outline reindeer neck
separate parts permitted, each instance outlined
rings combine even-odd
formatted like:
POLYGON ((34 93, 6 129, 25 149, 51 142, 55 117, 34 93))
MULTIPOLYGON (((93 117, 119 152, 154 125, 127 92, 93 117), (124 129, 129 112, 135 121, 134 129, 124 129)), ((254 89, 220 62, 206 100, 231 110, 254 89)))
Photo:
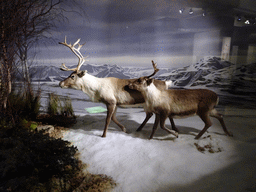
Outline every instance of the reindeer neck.
POLYGON ((142 92, 142 93, 145 98, 146 103, 149 105, 152 105, 150 104, 155 103, 155 101, 159 100, 160 94, 161 96, 161 92, 152 82, 150 86, 147 86, 146 90, 142 92))
POLYGON ((96 98, 96 94, 97 96, 99 92, 102 87, 102 84, 103 78, 98 78, 94 76, 87 73, 81 78, 82 91, 88 95, 93 101, 97 101, 98 99, 99 98, 96 98))

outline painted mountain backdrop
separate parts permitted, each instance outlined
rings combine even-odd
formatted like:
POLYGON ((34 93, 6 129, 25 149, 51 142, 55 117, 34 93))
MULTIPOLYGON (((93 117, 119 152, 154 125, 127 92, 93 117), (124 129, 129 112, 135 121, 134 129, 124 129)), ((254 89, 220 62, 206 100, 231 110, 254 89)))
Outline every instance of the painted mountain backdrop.
MULTIPOLYGON (((256 63, 252 64, 244 65, 238 68, 233 64, 227 61, 221 61, 220 58, 214 57, 205 57, 195 64, 180 68, 174 69, 160 68, 160 71, 156 74, 154 78, 164 80, 172 80, 174 83, 174 87, 181 88, 195 88, 200 87, 217 88, 231 93, 242 94, 256 94, 256 63)), ((81 67, 81 70, 87 70, 91 74, 97 77, 116 77, 126 79, 149 75, 154 71, 149 61, 149 66, 145 68, 122 67, 115 65, 102 65, 86 64, 81 67)), ((35 66, 30 68, 30 72, 32 81, 49 82, 60 81, 67 77, 72 72, 62 71, 57 67, 51 66, 35 66)))

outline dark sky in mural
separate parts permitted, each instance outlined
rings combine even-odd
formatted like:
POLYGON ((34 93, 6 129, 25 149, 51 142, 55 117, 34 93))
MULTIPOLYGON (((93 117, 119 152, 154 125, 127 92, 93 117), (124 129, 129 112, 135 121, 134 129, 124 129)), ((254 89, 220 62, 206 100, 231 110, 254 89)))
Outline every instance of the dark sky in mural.
POLYGON ((203 17, 202 14, 204 10, 200 8, 200 4, 196 4, 193 9, 194 13, 190 16, 189 12, 188 1, 172 0, 112 0, 85 0, 81 1, 77 1, 77 6, 71 5, 73 10, 78 12, 68 12, 66 15, 69 21, 61 24, 57 28, 50 36, 56 40, 38 48, 38 53, 36 58, 38 64, 45 64, 58 65, 63 62, 67 64, 76 64, 77 58, 70 52, 68 48, 58 44, 59 41, 63 41, 66 34, 68 42, 74 42, 81 37, 81 43, 87 42, 81 50, 84 56, 89 55, 88 62, 98 64, 137 65, 150 65, 152 59, 157 60, 161 63, 166 66, 170 65, 176 62, 180 65, 185 65, 189 62, 187 56, 193 55, 194 34, 201 31, 214 30, 217 28, 216 20, 209 16, 203 17), (179 14, 179 9, 183 7, 187 7, 183 14, 179 14))

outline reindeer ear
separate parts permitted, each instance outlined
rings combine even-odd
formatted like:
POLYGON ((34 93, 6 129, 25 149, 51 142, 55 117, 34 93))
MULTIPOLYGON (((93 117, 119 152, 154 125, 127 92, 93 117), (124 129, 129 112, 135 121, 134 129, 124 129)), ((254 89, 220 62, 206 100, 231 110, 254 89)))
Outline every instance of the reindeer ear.
POLYGON ((147 84, 148 87, 150 84, 154 82, 154 81, 155 80, 150 78, 146 80, 147 84))
POLYGON ((80 78, 84 76, 85 74, 86 72, 87 74, 87 70, 83 71, 81 71, 77 73, 78 77, 80 77, 80 78))

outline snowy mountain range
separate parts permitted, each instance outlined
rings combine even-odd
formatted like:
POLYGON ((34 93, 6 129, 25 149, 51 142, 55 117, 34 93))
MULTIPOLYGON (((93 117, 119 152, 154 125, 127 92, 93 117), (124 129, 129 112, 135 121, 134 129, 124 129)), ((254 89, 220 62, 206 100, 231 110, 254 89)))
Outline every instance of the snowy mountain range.
MULTIPOLYGON (((224 90, 234 93, 256 93, 256 64, 243 65, 237 68, 235 65, 227 61, 221 61, 219 57, 203 57, 198 63, 184 67, 175 69, 161 68, 154 78, 164 80, 172 80, 174 83, 174 87, 180 88, 181 87, 189 88, 206 87, 218 88, 224 90)), ((115 77, 124 79, 137 78, 143 76, 149 75, 154 71, 150 64, 150 66, 146 68, 122 67, 115 65, 104 65, 86 64, 81 67, 81 70, 87 70, 88 73, 100 78, 107 77, 115 77)), ((30 72, 32 81, 60 81, 69 76, 71 72, 69 71, 61 71, 58 67, 52 66, 35 66, 30 68, 30 72)))

